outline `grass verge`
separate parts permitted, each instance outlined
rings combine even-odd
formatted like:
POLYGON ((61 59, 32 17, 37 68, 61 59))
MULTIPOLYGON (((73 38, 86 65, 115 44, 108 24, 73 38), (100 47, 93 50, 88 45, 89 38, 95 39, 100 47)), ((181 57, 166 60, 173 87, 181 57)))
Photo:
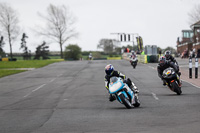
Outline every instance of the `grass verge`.
POLYGON ((0 70, 0 78, 6 76, 18 73, 26 71, 27 70, 0 70))
POLYGON ((47 65, 53 63, 63 61, 63 59, 52 59, 50 60, 27 60, 11 61, 0 61, 0 69, 2 68, 6 69, 4 68, 39 68, 47 65))
POLYGON ((52 63, 63 61, 63 59, 52 59, 50 60, 28 60, 12 61, 0 61, 0 78, 6 76, 22 72, 27 71, 25 70, 10 70, 8 69, 17 68, 38 68, 48 65, 52 63))

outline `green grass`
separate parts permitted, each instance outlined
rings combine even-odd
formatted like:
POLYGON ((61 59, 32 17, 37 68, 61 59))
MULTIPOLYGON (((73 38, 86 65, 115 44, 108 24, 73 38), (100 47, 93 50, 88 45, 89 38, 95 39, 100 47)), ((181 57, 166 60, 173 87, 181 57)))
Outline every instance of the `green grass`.
POLYGON ((0 78, 6 76, 18 73, 26 71, 24 70, 0 70, 0 78))
POLYGON ((11 68, 37 68, 45 66, 52 63, 57 62, 63 61, 63 59, 53 59, 49 60, 27 60, 11 61, 0 61, 0 69, 11 68))
POLYGON ((10 70, 8 69, 15 68, 38 68, 48 65, 52 63, 63 61, 63 59, 52 59, 48 60, 29 60, 23 61, 25 60, 13 61, 0 61, 0 78, 6 76, 13 74, 14 74, 26 71, 27 70, 10 70))

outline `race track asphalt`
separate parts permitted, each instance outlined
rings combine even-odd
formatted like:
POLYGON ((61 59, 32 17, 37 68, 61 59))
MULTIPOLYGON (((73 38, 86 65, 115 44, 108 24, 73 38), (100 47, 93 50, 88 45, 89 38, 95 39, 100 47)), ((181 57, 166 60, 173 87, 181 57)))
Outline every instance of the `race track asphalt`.
POLYGON ((158 78, 155 63, 145 64, 138 64, 137 68, 133 69, 128 61, 124 60, 94 60, 90 61, 68 61, 56 63, 44 67, 5 77, 0 79, 0 132, 3 133, 83 133, 100 133, 98 132, 107 133, 129 133, 173 133, 199 133, 200 129, 200 89, 187 82, 183 82, 182 88, 183 94, 179 96, 172 92, 165 86, 162 85, 162 81, 158 78), (109 63, 113 64, 116 70, 118 70, 124 74, 132 80, 140 90, 140 94, 141 108, 126 109, 125 106, 115 101, 110 103, 108 99, 108 94, 104 86, 104 67, 109 63))

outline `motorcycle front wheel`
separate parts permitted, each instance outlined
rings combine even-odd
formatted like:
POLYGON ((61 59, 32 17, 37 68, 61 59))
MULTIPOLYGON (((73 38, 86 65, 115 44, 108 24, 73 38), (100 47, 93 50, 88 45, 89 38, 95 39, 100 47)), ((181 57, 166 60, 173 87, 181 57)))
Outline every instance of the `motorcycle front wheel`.
POLYGON ((119 96, 122 102, 126 107, 126 108, 131 109, 132 107, 131 103, 130 102, 127 98, 125 98, 124 94, 120 94, 119 96))
POLYGON ((174 82, 173 81, 172 86, 174 90, 175 93, 176 91, 177 95, 181 95, 182 92, 180 86, 179 88, 178 83, 174 82))

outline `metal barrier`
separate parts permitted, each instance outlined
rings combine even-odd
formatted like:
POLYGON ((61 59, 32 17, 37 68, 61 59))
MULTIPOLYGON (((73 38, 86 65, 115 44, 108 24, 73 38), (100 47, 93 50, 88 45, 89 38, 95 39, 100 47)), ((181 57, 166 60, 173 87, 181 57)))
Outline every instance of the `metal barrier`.
POLYGON ((107 57, 107 60, 121 60, 121 57, 107 57))
POLYGON ((131 53, 123 53, 122 58, 126 60, 130 60, 129 55, 130 57, 131 53))
MULTIPOLYGON (((147 60, 147 55, 137 55, 138 61, 140 63, 148 63, 147 60)), ((126 60, 130 60, 130 58, 129 58, 131 54, 132 53, 123 53, 122 58, 126 60)))
POLYGON ((147 55, 138 55, 138 62, 143 63, 148 63, 147 60, 147 55))
POLYGON ((2 61, 9 61, 9 59, 7 58, 2 58, 2 61))

